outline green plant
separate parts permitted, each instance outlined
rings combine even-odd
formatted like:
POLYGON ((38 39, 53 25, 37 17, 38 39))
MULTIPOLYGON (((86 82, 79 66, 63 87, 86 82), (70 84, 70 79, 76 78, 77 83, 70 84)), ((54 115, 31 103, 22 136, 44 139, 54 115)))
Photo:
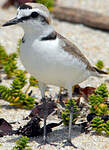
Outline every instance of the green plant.
POLYGON ((36 86, 38 86, 38 82, 32 75, 29 79, 30 86, 38 87, 36 86))
POLYGON ((17 43, 17 49, 18 55, 20 52, 20 47, 22 40, 23 39, 19 39, 17 43))
POLYGON ((14 145, 13 150, 32 150, 31 147, 30 149, 28 145, 29 141, 28 140, 30 139, 25 136, 23 136, 18 140, 16 142, 17 146, 15 146, 14 145))
POLYGON ((98 60, 96 64, 97 68, 99 69, 103 69, 104 68, 104 64, 103 61, 99 60, 98 60))
POLYGON ((7 54, 3 46, 1 44, 0 47, 0 64, 1 66, 5 58, 7 58, 8 55, 7 54))
POLYGON ((99 133, 100 135, 104 129, 105 125, 104 120, 101 119, 101 117, 97 117, 99 116, 93 118, 91 126, 94 127, 92 129, 99 133))
MULTIPOLYGON (((67 109, 66 107, 65 111, 62 112, 62 118, 65 125, 68 125, 69 123, 70 116, 70 112, 69 107, 70 109, 71 104, 70 100, 68 100, 68 104, 66 104, 67 109)), ((79 112, 79 109, 77 105, 75 100, 73 99, 72 98, 73 108, 73 119, 72 123, 75 123, 76 120, 78 115, 79 115, 78 110, 79 112)))
POLYGON ((92 121, 91 125, 93 128, 92 129, 96 131, 98 134, 102 134, 104 130, 104 135, 105 133, 108 137, 109 135, 109 120, 105 122, 104 121, 104 120, 100 118, 102 117, 97 116, 98 117, 94 117, 92 121))
POLYGON ((11 78, 14 74, 15 76, 15 71, 17 68, 17 64, 16 66, 17 63, 16 58, 18 57, 17 54, 18 53, 13 53, 8 55, 6 52, 4 47, 0 45, 0 67, 2 70, 2 67, 7 75, 7 78, 11 78))
POLYGON ((54 0, 36 0, 37 3, 40 3, 44 5, 49 9, 51 9, 54 5, 54 0))
POLYGON ((15 71, 17 68, 17 64, 16 66, 17 62, 16 60, 17 56, 17 53, 13 53, 9 55, 8 54, 7 60, 6 58, 4 62, 3 60, 3 64, 2 62, 4 70, 7 75, 7 78, 11 78, 14 74, 15 76, 15 71))
POLYGON ((100 114, 100 112, 99 105, 103 103, 104 101, 104 99, 99 95, 92 94, 89 98, 89 101, 91 105, 90 111, 92 112, 90 113, 100 114))
POLYGON ((11 85, 11 93, 13 97, 13 100, 11 102, 12 105, 14 105, 18 106, 22 108, 31 109, 33 106, 35 102, 35 98, 34 97, 30 97, 26 94, 22 92, 22 88, 24 87, 27 82, 26 79, 27 79, 24 72, 20 70, 17 74, 15 79, 13 81, 11 85))
POLYGON ((1 97, 2 98, 10 102, 11 105, 15 105, 21 108, 29 109, 33 108, 35 102, 35 98, 33 97, 28 96, 27 94, 23 93, 22 89, 25 85, 27 83, 26 79, 27 79, 24 72, 20 70, 18 71, 17 69, 17 74, 14 80, 12 81, 11 86, 12 87, 8 88, 2 85, 0 85, 0 89, 1 97))
MULTIPOLYGON (((93 94, 89 97, 89 101, 91 105, 90 109, 91 113, 95 113, 97 115, 105 115, 109 114, 109 109, 107 104, 105 104, 105 102, 108 97, 109 93, 108 92, 108 88, 107 90, 106 84, 102 84, 95 90, 95 94, 93 94)), ((100 134, 102 133, 103 130, 108 136, 109 134, 109 121, 108 121, 105 123, 103 119, 102 120, 100 116, 97 116, 93 118, 91 125, 93 127, 93 131, 94 130, 100 134)))
POLYGON ((15 89, 19 89, 17 90, 21 89, 26 85, 27 81, 26 82, 27 79, 24 71, 20 70, 17 70, 15 79, 13 81, 11 85, 11 86, 13 93, 15 89))
POLYGON ((107 136, 109 136, 109 119, 108 121, 106 121, 105 125, 104 128, 105 126, 104 131, 105 131, 107 136))
MULTIPOLYGON (((2 69, 3 68, 5 72, 6 73, 8 78, 12 77, 14 75, 15 77, 11 84, 10 88, 5 87, 7 86, 0 85, 0 97, 9 102, 10 102, 11 105, 15 105, 21 108, 29 109, 33 108, 35 102, 35 98, 34 97, 30 97, 25 93, 23 93, 23 90, 22 90, 26 84, 27 83, 27 79, 24 71, 20 70, 17 69, 17 65, 16 65, 17 63, 16 58, 18 57, 17 53, 13 53, 8 55, 5 50, 3 46, 0 45, 0 69, 2 69)), ((35 79, 31 77, 30 80, 30 86, 34 86, 36 81, 35 79)), ((20 48, 21 39, 19 39, 17 48, 19 52, 20 48)))
POLYGON ((103 98, 108 98, 109 93, 107 88, 106 84, 102 83, 96 90, 95 92, 96 94, 101 96, 103 98))
POLYGON ((108 91, 106 85, 107 84, 102 84, 95 90, 95 94, 93 94, 89 97, 89 101, 91 105, 90 109, 91 113, 94 113, 98 115, 103 114, 108 114, 109 112, 107 104, 105 104, 103 103, 107 100, 105 99, 108 98, 108 91))
MULTIPOLYGON (((7 57, 7 54, 3 46, 1 44, 0 46, 0 69, 4 68, 3 67, 3 63, 4 59, 7 57)), ((0 82, 1 80, 1 73, 0 75, 0 82)))
POLYGON ((30 76, 29 81, 29 85, 26 90, 25 93, 27 94, 31 86, 36 87, 38 87, 38 81, 32 76, 30 76))
POLYGON ((10 89, 3 85, 0 85, 0 97, 10 102, 12 99, 12 97, 10 89))

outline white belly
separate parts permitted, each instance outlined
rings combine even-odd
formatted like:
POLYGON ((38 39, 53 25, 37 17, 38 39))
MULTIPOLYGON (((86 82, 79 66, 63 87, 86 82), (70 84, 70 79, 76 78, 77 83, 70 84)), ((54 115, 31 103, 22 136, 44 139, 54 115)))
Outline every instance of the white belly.
POLYGON ((70 84, 74 85, 79 83, 87 79, 87 78, 90 74, 89 73, 86 69, 86 65, 84 64, 76 58, 70 55, 66 52, 62 50, 59 46, 58 41, 59 43, 59 39, 55 40, 47 41, 39 41, 37 40, 33 42, 27 41, 23 44, 21 46, 21 50, 20 55, 22 62, 24 65, 27 71, 34 76, 37 80, 41 81, 46 84, 56 85, 57 86, 61 86, 65 87, 70 84))

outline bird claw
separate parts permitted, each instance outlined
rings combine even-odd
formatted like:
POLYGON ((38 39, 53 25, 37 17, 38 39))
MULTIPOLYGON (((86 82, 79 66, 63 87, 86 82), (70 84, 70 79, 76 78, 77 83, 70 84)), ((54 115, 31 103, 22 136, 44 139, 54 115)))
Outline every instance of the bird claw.
POLYGON ((51 144, 46 140, 47 139, 43 140, 39 146, 38 147, 38 148, 44 145, 49 144, 51 144))
POLYGON ((68 141, 65 141, 63 147, 67 146, 71 146, 75 148, 76 149, 78 148, 73 144, 72 143, 70 140, 66 140, 68 141))
POLYGON ((47 144, 49 145, 56 146, 58 146, 56 144, 52 144, 45 139, 46 140, 43 140, 39 146, 38 147, 38 148, 47 144))
POLYGON ((44 137, 41 144, 42 145, 50 144, 50 142, 48 142, 47 137, 44 137))
POLYGON ((44 140, 43 140, 41 144, 43 145, 50 144, 46 139, 44 140))

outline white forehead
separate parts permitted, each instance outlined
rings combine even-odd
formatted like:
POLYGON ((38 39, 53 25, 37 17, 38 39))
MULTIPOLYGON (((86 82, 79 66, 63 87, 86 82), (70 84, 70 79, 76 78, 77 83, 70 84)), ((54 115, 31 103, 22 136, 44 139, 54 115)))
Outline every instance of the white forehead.
POLYGON ((17 12, 17 18, 21 18, 22 17, 31 15, 32 12, 36 12, 41 15, 47 18, 49 17, 49 12, 48 11, 46 12, 42 10, 38 9, 40 8, 36 8, 28 9, 30 8, 24 9, 19 9, 18 7, 17 12))

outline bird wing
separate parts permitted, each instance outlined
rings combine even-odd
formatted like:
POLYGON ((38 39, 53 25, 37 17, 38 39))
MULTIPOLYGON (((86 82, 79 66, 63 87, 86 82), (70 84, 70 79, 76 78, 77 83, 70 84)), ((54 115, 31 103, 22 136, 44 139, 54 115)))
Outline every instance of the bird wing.
POLYGON ((58 38, 62 41, 61 44, 61 45, 65 51, 69 53, 78 59, 82 62, 87 66, 86 68, 91 71, 94 72, 96 72, 95 68, 92 66, 91 65, 87 59, 77 47, 76 45, 75 45, 64 37, 58 33, 57 34, 58 38))

